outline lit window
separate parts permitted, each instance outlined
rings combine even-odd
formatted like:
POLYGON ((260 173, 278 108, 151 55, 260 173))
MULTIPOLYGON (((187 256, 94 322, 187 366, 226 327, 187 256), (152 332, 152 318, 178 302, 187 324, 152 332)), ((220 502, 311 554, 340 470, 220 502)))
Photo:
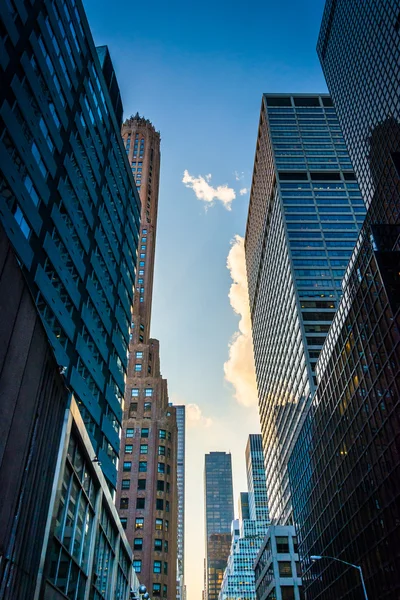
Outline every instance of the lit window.
POLYGON ((144 525, 144 518, 140 517, 135 519, 135 529, 143 529, 144 525))
POLYGON ((138 397, 139 395, 139 389, 137 388, 133 388, 131 391, 131 396, 134 397, 138 397))
POLYGON ((135 364, 135 370, 136 372, 140 372, 142 369, 142 365, 140 364, 135 364))
POLYGON ((163 530, 163 519, 156 519, 155 522, 155 529, 158 530, 163 530))
POLYGON ((143 352, 141 351, 137 351, 136 354, 136 358, 143 358, 143 352))
POLYGON ((146 388, 145 391, 145 396, 147 397, 151 397, 153 394, 153 388, 146 388))
POLYGON ((125 447, 125 454, 129 453, 130 454, 131 454, 133 450, 133 446, 130 444, 126 444, 125 447))
POLYGON ((139 275, 144 275, 144 270, 139 270, 139 275))

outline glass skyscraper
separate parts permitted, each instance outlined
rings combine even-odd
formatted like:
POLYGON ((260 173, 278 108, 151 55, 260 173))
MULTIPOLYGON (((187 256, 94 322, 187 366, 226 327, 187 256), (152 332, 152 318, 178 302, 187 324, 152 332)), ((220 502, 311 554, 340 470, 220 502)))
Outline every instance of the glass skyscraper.
POLYGON ((81 0, 68 0, 49 3, 33 0, 29 3, 5 2, 1 7, 0 52, 1 94, 0 107, 0 220, 18 256, 67 385, 74 394, 104 473, 111 488, 115 488, 128 348, 140 217, 139 199, 121 138, 122 105, 116 78, 107 47, 95 48, 81 0))
POLYGON ((245 242, 250 307, 261 424, 267 481, 268 501, 270 517, 283 523, 291 523, 291 505, 287 465, 296 434, 315 388, 315 365, 341 296, 341 284, 345 269, 365 215, 365 209, 331 98, 327 95, 287 95, 263 94, 245 242))
POLYGON ((223 452, 211 452, 205 455, 204 487, 205 503, 205 549, 206 553, 205 568, 205 600, 217 600, 230 549, 231 537, 231 524, 234 517, 231 454, 223 452))
POLYGON ((400 458, 399 454, 400 344, 399 328, 400 288, 400 104, 399 98, 400 30, 400 2, 360 1, 335 0, 326 3, 318 45, 318 52, 368 210, 367 216, 345 275, 342 299, 317 365, 318 389, 294 450, 289 467, 294 513, 308 594, 315 600, 352 600, 364 597, 357 571, 329 560, 312 563, 309 556, 316 554, 334 556, 362 566, 369 597, 378 600, 400 598, 400 458))
POLYGON ((250 434, 248 440, 246 448, 246 463, 248 491, 249 519, 261 522, 269 522, 268 500, 266 490, 266 483, 262 442, 262 437, 258 434, 250 434))

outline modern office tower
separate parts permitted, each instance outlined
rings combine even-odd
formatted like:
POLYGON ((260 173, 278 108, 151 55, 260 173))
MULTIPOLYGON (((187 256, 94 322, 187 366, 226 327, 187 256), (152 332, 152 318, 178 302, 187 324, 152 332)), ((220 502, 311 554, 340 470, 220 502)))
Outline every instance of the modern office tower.
POLYGON ((267 500, 266 480, 263 462, 262 442, 261 435, 250 434, 246 448, 246 462, 248 493, 240 493, 239 511, 240 517, 239 521, 232 521, 232 538, 231 547, 219 595, 219 600, 255 600, 255 577, 253 567, 254 561, 266 535, 269 522, 267 500))
POLYGON ((33 0, 26 5, 12 2, 2 3, 0 13, 1 22, 0 171, 0 219, 20 261, 68 387, 74 394, 102 468, 111 488, 116 486, 116 467, 120 442, 119 436, 126 369, 139 225, 139 200, 120 135, 121 101, 110 57, 105 46, 96 51, 81 0, 66 0, 50 3, 33 0))
POLYGON ((126 150, 141 198, 141 224, 134 301, 131 320, 131 335, 123 421, 121 461, 119 465, 117 499, 117 506, 121 520, 134 553, 134 568, 152 598, 159 596, 171 600, 176 598, 177 546, 178 541, 177 522, 179 497, 177 475, 178 432, 175 407, 169 405, 166 379, 162 378, 160 367, 159 341, 149 338, 152 299, 160 166, 160 136, 149 121, 136 115, 123 123, 122 134, 126 150))
POLYGON ((249 509, 249 518, 254 521, 265 522, 269 522, 268 504, 268 500, 266 492, 266 478, 264 464, 264 459, 262 443, 262 438, 260 434, 251 434, 250 433, 245 452, 246 461, 249 509))
POLYGON ((259 405, 267 481, 269 514, 273 522, 291 523, 291 506, 287 464, 294 443, 296 430, 300 425, 315 388, 315 365, 341 295, 341 280, 366 212, 331 100, 328 95, 263 95, 245 242, 246 260, 259 405))
POLYGON ((302 600, 304 597, 303 593, 297 539, 294 526, 281 526, 271 525, 259 551, 254 564, 255 576, 256 600, 302 600))
POLYGON ((185 431, 186 427, 185 412, 185 405, 175 405, 176 412, 177 430, 178 441, 177 442, 177 482, 178 504, 177 529, 177 600, 184 600, 184 539, 185 525, 184 521, 185 517, 185 431))
POLYGON ((205 600, 217 600, 219 593, 230 550, 231 540, 231 524, 234 517, 231 454, 223 452, 211 452, 205 455, 204 487, 205 501, 205 549, 206 553, 205 568, 205 600))
POLYGON ((317 365, 318 390, 293 453, 289 468, 300 553, 305 571, 304 580, 309 595, 314 599, 332 600, 340 597, 344 600, 364 598, 358 571, 326 558, 311 564, 311 555, 328 555, 362 566, 368 597, 378 600, 400 597, 399 553, 400 537, 399 383, 400 379, 399 314, 400 283, 399 279, 400 151, 400 108, 398 95, 400 8, 399 2, 382 3, 370 0, 355 3, 338 0, 326 3, 318 45, 318 51, 359 182, 368 208, 367 216, 345 276, 343 297, 317 365))

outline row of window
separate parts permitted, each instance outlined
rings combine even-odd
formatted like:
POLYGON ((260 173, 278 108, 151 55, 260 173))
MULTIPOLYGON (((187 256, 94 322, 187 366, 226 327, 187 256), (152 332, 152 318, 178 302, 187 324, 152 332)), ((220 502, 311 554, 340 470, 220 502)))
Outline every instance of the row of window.
MULTIPOLYGON (((166 474, 169 475, 170 473, 170 465, 165 465, 165 463, 158 463, 157 472, 162 474, 166 474)), ((132 461, 124 461, 123 464, 123 471, 126 472, 130 472, 132 469, 132 461)), ((147 472, 147 461, 139 461, 139 472, 147 472)))
MULTIPOLYGON (((145 388, 144 393, 145 397, 152 397, 153 395, 153 388, 148 387, 150 388, 145 388)), ((139 397, 140 392, 139 388, 132 388, 131 391, 131 397, 139 397)), ((136 352, 136 358, 142 358, 144 353, 140 352, 136 352)))
MULTIPOLYGON (((161 456, 165 456, 170 457, 171 453, 171 449, 161 445, 159 446, 158 447, 158 455, 161 456)), ((148 454, 148 444, 141 444, 140 447, 140 454, 148 454)), ((125 447, 125 454, 132 454, 133 450, 133 445, 131 444, 126 444, 125 447)))
MULTIPOLYGON (((120 499, 120 509, 129 509, 129 497, 124 497, 120 499)), ((145 508, 146 503, 144 498, 136 498, 136 509, 141 510, 145 508)), ((156 510, 164 511, 164 500, 157 497, 156 502, 156 510)), ((144 519, 140 517, 141 518, 136 518, 135 525, 135 529, 142 529, 144 526, 144 519)), ((165 502, 165 511, 168 512, 170 511, 170 503, 167 499, 165 502)))
MULTIPOLYGON (((170 441, 172 440, 171 432, 167 432, 166 430, 160 429, 159 432, 159 439, 164 439, 170 441)), ((141 428, 141 438, 148 438, 149 436, 149 428, 141 428)), ((133 438, 134 436, 134 428, 127 428, 126 433, 126 438, 133 438)))

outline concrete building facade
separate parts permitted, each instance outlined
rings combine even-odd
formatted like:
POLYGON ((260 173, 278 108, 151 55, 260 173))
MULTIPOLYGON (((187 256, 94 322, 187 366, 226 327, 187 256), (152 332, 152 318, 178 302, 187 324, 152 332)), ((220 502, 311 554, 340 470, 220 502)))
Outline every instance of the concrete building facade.
POLYGON ((178 442, 177 440, 177 481, 178 503, 177 528, 177 600, 184 600, 185 589, 184 578, 185 524, 185 450, 186 428, 186 410, 185 405, 175 405, 176 414, 178 442))

